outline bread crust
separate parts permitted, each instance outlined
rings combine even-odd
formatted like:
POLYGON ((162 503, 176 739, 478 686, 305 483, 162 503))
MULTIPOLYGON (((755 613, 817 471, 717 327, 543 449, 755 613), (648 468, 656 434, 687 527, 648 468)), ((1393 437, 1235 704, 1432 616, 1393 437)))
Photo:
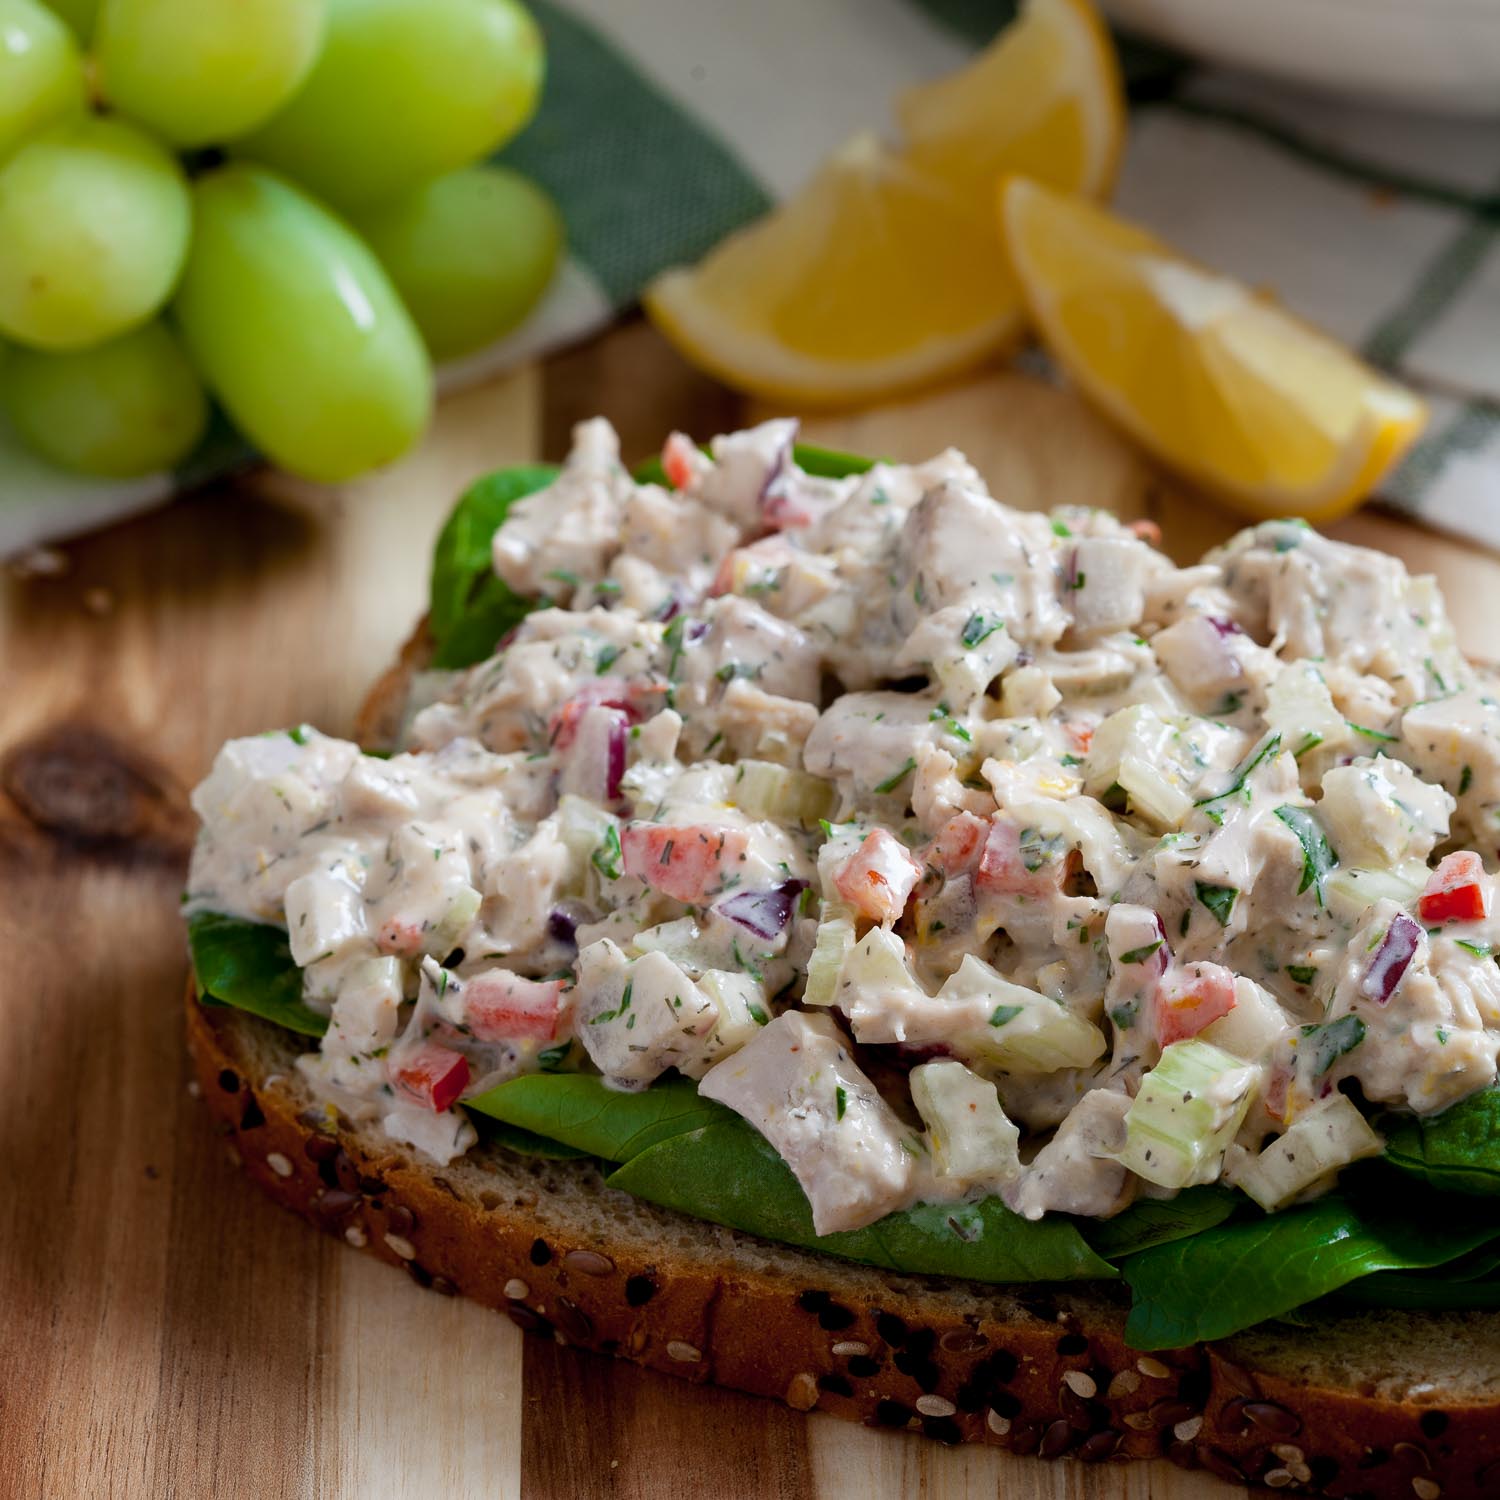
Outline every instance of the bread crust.
MULTIPOLYGON (((307 1096, 263 1069, 249 1038, 260 1023, 234 1010, 200 1005, 189 986, 186 1034, 197 1086, 237 1162, 263 1191, 316 1226, 406 1271, 419 1285, 503 1311, 521 1328, 696 1382, 712 1382, 872 1425, 916 1431, 946 1443, 985 1442, 1019 1453, 1096 1462, 1159 1456, 1230 1480, 1354 1500, 1493 1500, 1500 1491, 1500 1409, 1494 1402, 1440 1407, 1306 1384, 1238 1362, 1232 1342, 1143 1356, 1125 1347, 1123 1309, 1110 1294, 1047 1286, 1002 1292, 919 1277, 896 1277, 782 1247, 768 1247, 764 1266, 724 1254, 726 1242, 756 1246, 754 1239, 661 1213, 688 1231, 672 1239, 606 1233, 583 1212, 564 1218, 549 1212, 545 1194, 519 1194, 482 1211, 440 1173, 372 1146, 370 1135, 307 1105, 307 1096), (989 1293, 996 1315, 973 1312, 989 1293)), ((553 1194, 573 1200, 602 1189, 591 1167, 563 1162, 553 1194)))
MULTIPOLYGON (((266 1194, 325 1231, 407 1272, 419 1285, 503 1311, 521 1328, 696 1382, 712 1382, 872 1425, 919 1432, 945 1443, 986 1442, 1019 1453, 1096 1462, 1156 1456, 1236 1482, 1352 1500, 1488 1500, 1500 1497, 1500 1399, 1459 1400, 1436 1388, 1415 1401, 1305 1378, 1247 1360, 1234 1342, 1145 1355, 1124 1346, 1124 1302, 1113 1286, 992 1288, 880 1273, 641 1206, 655 1232, 606 1225, 589 1207, 615 1195, 589 1163, 557 1163, 519 1192, 507 1172, 508 1197, 485 1203, 310 1100, 293 1078, 264 1066, 265 1023, 226 1008, 202 1006, 188 985, 186 1037, 198 1088, 234 1159, 266 1194)), ((390 745, 399 731, 406 686, 431 653, 424 622, 371 693, 357 721, 362 744, 390 745)))

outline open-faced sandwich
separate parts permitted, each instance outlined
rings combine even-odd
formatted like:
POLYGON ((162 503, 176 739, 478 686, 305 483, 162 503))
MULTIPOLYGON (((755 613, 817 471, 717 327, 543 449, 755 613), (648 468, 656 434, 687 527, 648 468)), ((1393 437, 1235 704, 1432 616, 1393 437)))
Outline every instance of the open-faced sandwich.
POLYGON ((186 897, 197 983, 187 1011, 199 1083, 254 1179, 291 1208, 439 1290, 458 1290, 568 1342, 881 1425, 1085 1461, 1152 1455, 1293 1492, 1425 1500, 1500 1496, 1500 911, 1500 688, 1457 652, 1433 581, 1292 521, 1261 523, 1185 569, 1105 512, 1068 505, 1043 515, 1007 509, 957 451, 904 467, 796 447, 783 420, 696 447, 679 434, 634 478, 607 423, 581 425, 565 467, 503 470, 467 493, 438 541, 429 619, 367 705, 359 746, 301 726, 227 744, 192 800, 203 822, 186 897))

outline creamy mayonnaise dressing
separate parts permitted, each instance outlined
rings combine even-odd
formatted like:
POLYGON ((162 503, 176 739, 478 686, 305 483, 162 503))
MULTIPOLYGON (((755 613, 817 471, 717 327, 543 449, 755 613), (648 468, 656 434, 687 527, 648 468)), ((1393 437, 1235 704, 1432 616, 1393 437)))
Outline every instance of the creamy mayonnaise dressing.
POLYGON ((1105 1215, 1176 1184, 1127 1147, 1137 1093, 1170 1046, 1198 1041, 1223 1062, 1205 1094, 1223 1129, 1190 1180, 1231 1179, 1295 1125, 1332 1165, 1296 1192, 1321 1190, 1341 1161, 1379 1147, 1336 1121, 1342 1097, 1433 1112, 1494 1081, 1500 1029, 1491 868, 1500 856, 1500 690, 1457 653, 1437 590, 1388 557, 1332 541, 1296 522, 1264 522, 1181 570, 1106 512, 1069 507, 1045 516, 1006 508, 958 452, 836 480, 807 476, 792 462, 790 421, 716 439, 707 456, 676 434, 664 452, 672 490, 630 479, 608 423, 591 421, 555 483, 516 503, 492 542, 495 572, 513 591, 546 601, 474 669, 422 681, 399 753, 382 760, 308 729, 231 742, 192 799, 203 823, 190 874, 189 906, 287 926, 308 1004, 330 1016, 328 1035, 300 1064, 323 1096, 442 1161, 475 1139, 457 1102, 525 1071, 585 1068, 634 1090, 675 1068, 760 1128, 802 1181, 820 1232, 860 1226, 913 1201, 1002 1193, 1019 1212, 1105 1215))

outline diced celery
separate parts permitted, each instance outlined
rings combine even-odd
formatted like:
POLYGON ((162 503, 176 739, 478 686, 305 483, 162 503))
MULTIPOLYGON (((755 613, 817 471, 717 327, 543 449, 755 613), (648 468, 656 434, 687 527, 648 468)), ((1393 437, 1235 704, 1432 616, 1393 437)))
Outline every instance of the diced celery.
POLYGON ((477 915, 482 905, 483 896, 475 889, 465 885, 457 892, 435 928, 435 947, 440 952, 462 935, 477 915))
POLYGON ((811 828, 832 812, 835 804, 835 791, 831 783, 802 771, 760 760, 748 759, 739 761, 730 791, 731 800, 750 817, 800 825, 811 828))
MULTIPOLYGON (((853 949, 856 935, 853 921, 843 915, 819 922, 813 951, 809 959, 803 1000, 806 1005, 827 1006, 834 1003, 839 979, 844 963, 853 949)), ((831 903, 824 902, 825 912, 831 903)))
POLYGON ((746 973, 728 970, 707 970, 698 980, 699 988, 717 1005, 719 1016, 714 1028, 714 1039, 722 1050, 716 1057, 738 1049, 763 1026, 769 1023, 772 1014, 763 985, 746 973))
POLYGON ((1258 1070, 1208 1042, 1193 1039, 1173 1043, 1163 1051, 1157 1066, 1146 1074, 1126 1116, 1127 1139, 1116 1159, 1145 1180, 1173 1190, 1215 1180, 1225 1152, 1244 1119, 1257 1086, 1258 1070))
POLYGON ((902 939, 888 929, 874 927, 851 946, 841 966, 838 978, 841 989, 846 987, 857 995, 873 1000, 883 994, 913 992, 923 994, 908 966, 905 945, 902 939))
POLYGON ((560 800, 556 811, 559 835, 579 869, 585 868, 610 827, 618 828, 618 820, 585 799, 571 794, 564 794, 560 800))
POLYGON ((1254 981, 1240 975, 1235 982, 1235 1005, 1231 1010, 1206 1026, 1200 1034, 1202 1039, 1243 1060, 1254 1061, 1260 1059, 1289 1028, 1288 1018, 1275 997, 1254 981))
POLYGON ((971 1006, 978 1000, 987 1024, 954 1039, 960 1052, 995 1066, 1018 1072, 1051 1072, 1065 1068, 1087 1066, 1102 1055, 1108 1046, 1102 1031, 1052 998, 1008 980, 973 954, 969 954, 939 990, 938 999, 971 1006))
POLYGON ((662 952, 687 973, 696 975, 711 966, 712 954, 701 930, 693 918, 685 917, 641 930, 632 939, 626 951, 633 957, 649 951, 662 952))
POLYGON ((1192 798, 1156 765, 1133 753, 1122 758, 1117 775, 1117 782, 1129 798, 1131 807, 1161 829, 1178 828, 1193 806, 1192 798))
POLYGON ((1286 664, 1268 688, 1266 718, 1269 726, 1280 733, 1282 746, 1298 757, 1321 745, 1339 748, 1348 741, 1350 734, 1322 676, 1314 663, 1299 661, 1286 664))
POLYGON ((1226 1157, 1223 1179, 1246 1193, 1268 1212, 1274 1211, 1355 1160, 1380 1154, 1385 1144, 1346 1095, 1334 1093, 1299 1115, 1285 1133, 1255 1155, 1239 1147, 1233 1148, 1226 1157))
POLYGON ((1386 870, 1339 867, 1329 875, 1325 883, 1325 895, 1328 907, 1334 916, 1347 923, 1355 923, 1369 907, 1379 900, 1388 898, 1408 907, 1417 899, 1425 885, 1429 872, 1424 863, 1413 860, 1386 870))
POLYGON ((1022 1170, 1018 1152, 1019 1130, 1005 1115, 993 1083, 974 1074, 960 1062, 948 1059, 918 1065, 909 1075, 912 1098, 927 1127, 937 1176, 969 1183, 1003 1184, 1017 1179, 1022 1170))
POLYGON ((1135 810, 1162 828, 1176 828, 1191 809, 1192 800, 1184 786, 1185 777, 1178 749, 1178 731, 1147 705, 1135 704, 1109 715, 1094 732, 1085 766, 1085 791, 1097 798, 1104 798, 1116 786, 1127 794, 1135 810))

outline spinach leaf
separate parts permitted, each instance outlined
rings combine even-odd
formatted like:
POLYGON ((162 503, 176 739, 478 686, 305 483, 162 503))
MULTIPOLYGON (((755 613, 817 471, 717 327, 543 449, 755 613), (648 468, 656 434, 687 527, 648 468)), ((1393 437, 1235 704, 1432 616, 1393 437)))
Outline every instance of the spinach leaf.
POLYGON ((659 1082, 643 1092, 628 1093, 608 1088, 598 1076, 579 1074, 532 1074, 513 1079, 464 1101, 465 1107, 592 1155, 614 1162, 625 1162, 638 1153, 673 1136, 726 1119, 738 1119, 722 1105, 699 1096, 694 1082, 684 1079, 659 1082))
POLYGON ((1073 1224, 1056 1217, 1034 1222, 1020 1218, 993 1196, 978 1203, 922 1205, 889 1216, 864 1229, 819 1236, 814 1232, 806 1197, 790 1170, 757 1130, 726 1111, 723 1119, 642 1150, 609 1177, 610 1185, 662 1206, 766 1238, 897 1271, 953 1276, 989 1282, 1111 1278, 1117 1272, 1089 1248, 1073 1224))
POLYGON ((433 667, 450 669, 466 666, 489 656, 498 640, 536 605, 536 601, 515 594, 492 571, 491 538, 515 501, 544 487, 559 473, 553 466, 531 465, 503 469, 479 479, 464 493, 440 533, 434 552, 430 583, 429 626, 434 642, 433 667))
MULTIPOLYGON (((502 1122, 482 1113, 473 1115, 473 1122, 482 1140, 500 1145, 520 1155, 550 1159, 579 1159, 587 1157, 589 1153, 527 1130, 502 1122)), ((464 1107, 472 1109, 472 1101, 463 1101, 464 1107)))
POLYGON ((1151 1247, 1194 1236, 1219 1224, 1248 1203, 1244 1196, 1226 1188, 1212 1185, 1190 1188, 1169 1199, 1140 1198, 1120 1214, 1108 1220, 1076 1220, 1081 1232, 1092 1248, 1107 1260, 1115 1261, 1151 1247))
POLYGON ((1313 886, 1319 908, 1324 905, 1324 882, 1339 861, 1316 818, 1308 809, 1292 805, 1284 805, 1276 809, 1275 816, 1297 836, 1303 852, 1303 873, 1298 889, 1299 894, 1313 886))
MULTIPOLYGON (((877 460, 811 445, 799 444, 793 446, 793 457, 798 466, 807 474, 819 477, 838 478, 865 472, 874 467, 877 460)), ((632 477, 639 483, 668 484, 659 456, 654 456, 634 467, 632 477)))
POLYGON ((1379 1124, 1387 1139, 1386 1160, 1396 1168, 1445 1191, 1473 1195, 1500 1195, 1500 1086, 1477 1092, 1433 1117, 1387 1114, 1379 1124))
POLYGON ((228 1005, 262 1017, 302 1035, 321 1036, 327 1029, 327 1018, 308 1007, 302 1000, 302 974, 292 960, 286 933, 281 928, 209 912, 199 912, 188 919, 189 940, 200 1000, 228 1005))
POLYGON ((1500 1216, 1426 1194, 1356 1201, 1341 1193, 1262 1217, 1222 1224, 1192 1237, 1140 1252, 1126 1260, 1123 1270, 1134 1297, 1126 1328, 1126 1344, 1139 1349, 1174 1348, 1223 1337, 1289 1312, 1373 1272, 1420 1269, 1446 1263, 1500 1237, 1500 1216))
POLYGON ((1335 1295, 1338 1301, 1361 1305, 1406 1308, 1437 1308, 1476 1309, 1500 1306, 1500 1248, 1491 1245, 1428 1273, 1377 1272, 1351 1283, 1335 1295))

